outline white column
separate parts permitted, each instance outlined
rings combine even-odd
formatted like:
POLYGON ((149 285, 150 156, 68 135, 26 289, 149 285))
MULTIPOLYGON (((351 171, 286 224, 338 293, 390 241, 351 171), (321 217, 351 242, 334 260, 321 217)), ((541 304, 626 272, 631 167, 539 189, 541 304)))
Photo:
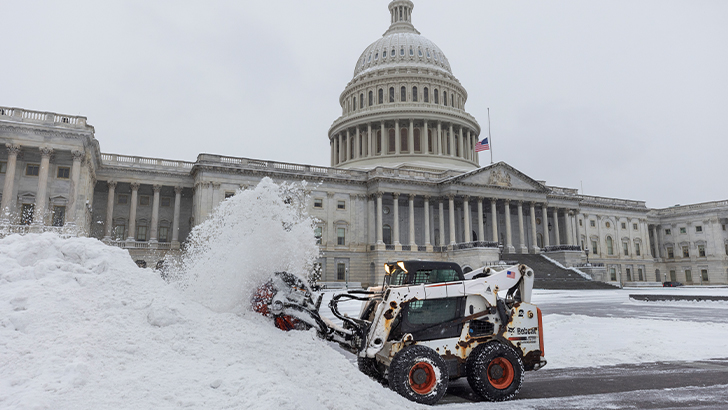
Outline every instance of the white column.
POLYGON ((371 123, 367 124, 368 131, 367 129, 368 141, 368 145, 367 156, 371 158, 374 154, 375 147, 374 145, 372 131, 372 127, 371 123))
POLYGON ((449 221, 450 245, 456 245, 456 233, 455 226, 454 195, 451 195, 448 197, 449 201, 449 221))
POLYGON ((174 190, 175 192, 175 198, 173 219, 172 238, 172 243, 179 243, 179 225, 181 200, 182 186, 175 186, 174 190))
POLYGON ((485 241, 484 233, 483 208, 483 203, 484 199, 482 198, 477 198, 478 220, 478 235, 479 241, 485 241))
POLYGON ((453 125, 451 122, 449 125, 448 141, 449 151, 449 156, 455 156, 454 136, 453 125))
POLYGON ((349 129, 347 127, 346 134, 346 139, 345 148, 344 161, 348 161, 354 158, 353 157, 354 150, 351 143, 351 134, 349 129))
POLYGON ((439 200, 438 198, 439 216, 439 240, 440 246, 445 246, 444 223, 444 200, 440 198, 439 200))
POLYGON ((537 255, 540 251, 538 246, 537 237, 536 219, 535 210, 535 203, 531 201, 530 206, 531 232, 532 239, 531 240, 531 252, 537 255))
POLYGON ((444 151, 443 152, 442 141, 442 125, 441 121, 437 121, 437 131, 436 144, 436 148, 435 153, 438 155, 442 155, 444 151))
POLYGON ((131 185, 132 193, 131 197, 130 210, 129 225, 127 241, 135 241, 136 221, 136 216, 138 197, 138 191, 140 184, 134 181, 131 185))
MULTIPOLYGON (((381 151, 378 155, 383 155, 387 152, 388 148, 388 135, 387 137, 385 130, 386 132, 385 122, 381 120, 380 124, 380 128, 381 132, 380 140, 378 141, 381 147, 381 151)), ((375 151, 376 153, 376 149, 375 147, 375 151)))
POLYGON ((361 135, 359 126, 357 126, 356 129, 356 145, 354 150, 356 154, 353 154, 354 158, 360 158, 363 156, 362 153, 362 148, 361 135))
POLYGON ((567 235, 567 245, 571 246, 574 244, 573 241, 573 234, 572 215, 571 211, 565 209, 565 219, 567 235))
POLYGON ((471 215, 471 210, 469 202, 469 196, 464 196, 463 201, 464 223, 464 242, 469 243, 467 242, 472 242, 472 226, 470 221, 471 215))
POLYGON ((491 199, 491 210, 492 236, 492 240, 495 242, 499 242, 498 233, 497 207, 497 200, 495 199, 491 199))
POLYGON ((519 200, 517 203, 518 216, 519 232, 519 253, 527 253, 528 251, 526 246, 525 235, 524 223, 523 216, 523 201, 519 200))
POLYGON ((506 248, 508 251, 508 253, 514 253, 515 249, 512 243, 512 232, 510 216, 510 200, 506 199, 505 202, 505 213, 506 235, 506 248))
MULTIPOLYGON (((416 247, 417 245, 415 239, 415 220, 414 203, 415 195, 410 193, 409 198, 409 242, 411 246, 416 247)), ((411 249, 416 251, 418 249, 411 249)))
POLYGON ((118 182, 111 180, 107 181, 108 189, 107 201, 105 233, 104 240, 111 240, 113 228, 113 213, 115 197, 115 188, 118 182))
POLYGON ((557 246, 561 245, 559 228, 558 213, 558 208, 554 208, 553 215, 554 222, 553 223, 553 227, 555 234, 555 245, 557 246))
POLYGON ((158 229, 159 209, 160 195, 161 185, 153 185, 153 204, 151 221, 150 234, 150 242, 156 243, 158 238, 158 229))
POLYGON ((376 222, 376 243, 379 245, 383 244, 383 215, 382 208, 383 210, 382 201, 383 192, 376 192, 376 217, 377 221, 376 222))
POLYGON ((423 154, 429 154, 430 147, 429 144, 429 129, 427 120, 424 120, 424 138, 422 142, 421 140, 421 145, 423 148, 422 150, 423 154))
POLYGON ((548 205, 549 204, 545 203, 542 206, 542 217, 543 232, 544 230, 543 237, 543 242, 544 248, 550 246, 550 240, 549 235, 550 235, 548 227, 548 205))
POLYGON ((22 146, 10 143, 6 143, 8 154, 2 199, 0 207, 1 214, 0 219, 4 223, 9 225, 11 209, 13 203, 11 199, 14 197, 14 182, 17 163, 17 156, 22 146))
POLYGON ((77 213, 76 209, 77 205, 78 188, 80 177, 81 160, 82 160, 84 153, 81 151, 75 150, 72 151, 73 161, 71 172, 70 189, 66 220, 71 225, 76 225, 76 219, 77 213))
POLYGON ((660 257, 659 238, 658 236, 659 230, 657 227, 657 225, 653 225, 652 229, 653 233, 654 243, 654 252, 652 252, 653 258, 658 258, 660 257))
POLYGON ((38 186, 35 207, 33 222, 35 224, 44 225, 44 218, 46 211, 46 206, 48 202, 47 191, 49 168, 50 157, 53 151, 50 147, 40 147, 41 157, 41 162, 39 172, 38 186))
POLYGON ((425 195, 424 200, 424 216, 425 238, 425 246, 431 246, 430 229, 430 224, 429 203, 430 197, 425 195))
POLYGON ((411 155, 415 152, 414 145, 414 120, 410 118, 409 122, 408 141, 408 151, 411 155))
POLYGON ((399 239, 399 193, 393 193, 393 219, 394 217, 393 226, 393 243, 395 246, 400 245, 399 239))
POLYGON ((401 152, 401 138, 400 131, 399 120, 395 120, 395 155, 399 155, 401 152))
POLYGON ((462 127, 459 127, 459 131, 458 146, 458 153, 460 158, 464 158, 465 157, 464 148, 464 144, 463 131, 462 127))
POLYGON ((466 159, 470 160, 474 159, 472 157, 474 154, 474 150, 472 140, 472 135, 470 130, 468 128, 466 143, 467 141, 466 154, 466 159))
POLYGON ((338 154, 339 159, 338 163, 340 164, 345 161, 345 150, 343 142, 344 137, 342 133, 339 133, 338 138, 338 154))

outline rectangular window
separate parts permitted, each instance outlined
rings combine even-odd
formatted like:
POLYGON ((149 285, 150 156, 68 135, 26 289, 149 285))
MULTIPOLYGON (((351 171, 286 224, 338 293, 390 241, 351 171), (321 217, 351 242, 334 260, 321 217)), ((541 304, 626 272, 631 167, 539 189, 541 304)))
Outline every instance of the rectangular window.
POLYGON ((7 167, 7 162, 0 162, 0 174, 2 174, 6 173, 7 167))
POLYGON ((671 235, 671 229, 665 229, 665 235, 671 235))
POLYGON ((702 226, 697 226, 695 227, 696 233, 701 233, 703 231, 702 226))
POLYGON ((169 231, 168 227, 159 227, 159 235, 158 241, 161 242, 167 242, 170 240, 169 239, 168 235, 169 231))
POLYGON ((580 219, 579 222, 579 226, 583 226, 583 220, 580 219))
POLYGON ((142 206, 148 206, 150 203, 150 196, 144 195, 140 195, 139 198, 139 205, 142 206))
POLYGON ((125 229, 125 225, 123 224, 118 224, 120 225, 115 225, 113 229, 114 239, 118 241, 124 240, 125 229))
POLYGON ((117 204, 126 204, 129 202, 129 198, 128 195, 124 194, 119 194, 117 197, 117 204))
POLYGON ((37 164, 27 164, 26 167, 26 176, 38 176, 39 174, 39 165, 37 164))
POLYGON ((628 282, 631 282, 632 280, 631 274, 631 270, 630 268, 626 268, 626 277, 628 282))
POLYGON ((340 263, 338 264, 337 265, 337 280, 345 280, 346 278, 346 266, 344 263, 340 263))
POLYGON ((687 283, 691 283, 693 281, 692 278, 691 270, 687 269, 689 270, 685 270, 685 274, 686 280, 687 283))
POLYGON ((316 244, 320 245, 321 243, 322 245, 322 226, 321 228, 320 226, 315 228, 314 235, 316 239, 316 244))
POLYGON ((594 254, 598 254, 597 242, 594 240, 591 241, 592 246, 591 253, 594 254))
POLYGON ((623 254, 626 256, 630 255, 629 254, 629 244, 627 242, 623 242, 623 254))
POLYGON ((682 252, 683 258, 688 258, 690 257, 689 252, 689 247, 687 246, 683 246, 682 248, 682 252))
POLYGON ((686 228, 684 227, 679 228, 680 230, 680 234, 686 234, 686 228))
POLYGON ((706 256, 705 251, 705 246, 703 245, 698 245, 699 258, 700 257, 704 257, 706 256))
POLYGON ((670 281, 675 282, 677 281, 676 275, 676 271, 674 270, 670 270, 670 281))
POLYGON ((641 252, 640 245, 639 243, 635 243, 635 252, 636 256, 641 256, 641 252))
POLYGON ((590 220, 590 225, 591 227, 595 227, 596 225, 595 220, 590 220))
POLYGON ((65 206, 54 206, 53 208, 52 219, 52 226, 54 226, 59 227, 64 226, 65 218, 65 206))
POLYGON ((634 231, 638 230, 638 225, 637 223, 633 223, 633 230, 636 230, 634 231))
POLYGON ((137 231, 136 240, 139 241, 146 241, 147 239, 147 227, 145 226, 139 226, 138 228, 137 226, 137 231))
POLYGON ((621 228, 624 229, 626 229, 626 223, 622 222, 621 224, 621 228))
POLYGON ((638 268, 638 280, 640 281, 644 281, 643 270, 642 268, 638 268))
POLYGON ((314 208, 323 208, 323 200, 319 198, 315 198, 317 199, 314 199, 314 208))
POLYGON ((160 205, 163 207, 170 207, 171 205, 171 198, 169 197, 162 197, 160 200, 160 205))
POLYGON ((701 278, 703 282, 709 282, 708 271, 707 269, 702 269, 701 272, 701 278))
POLYGON ((68 179, 70 175, 70 168, 68 167, 60 167, 60 165, 57 169, 57 178, 62 179, 68 179))
POLYGON ((21 225, 30 225, 33 221, 34 208, 34 204, 23 204, 21 208, 21 222, 20 220, 21 225))
POLYGON ((337 245, 346 245, 346 239, 345 235, 346 233, 346 229, 344 228, 337 228, 337 245))
POLYGON ((722 230, 725 231, 726 231, 726 224, 723 224, 722 226, 722 230))
POLYGON ((674 252, 672 247, 667 247, 667 252, 669 260, 670 259, 674 258, 674 252))
POLYGON ((612 282, 617 281, 616 270, 616 268, 612 267, 610 269, 610 277, 612 282))
POLYGON ((337 204, 337 209, 343 210, 346 209, 346 202, 344 201, 338 201, 337 204))

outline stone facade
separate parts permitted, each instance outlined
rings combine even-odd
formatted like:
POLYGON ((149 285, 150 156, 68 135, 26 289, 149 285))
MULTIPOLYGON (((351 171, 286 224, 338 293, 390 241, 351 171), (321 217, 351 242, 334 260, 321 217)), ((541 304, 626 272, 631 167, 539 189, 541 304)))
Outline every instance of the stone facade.
POLYGON ((412 1, 396 0, 389 4, 391 26, 381 39, 369 45, 356 64, 354 77, 340 97, 342 116, 334 122, 328 133, 331 167, 202 154, 192 162, 101 153, 92 127, 86 123, 86 118, 0 106, 0 141, 7 147, 0 154, 1 207, 0 234, 53 230, 66 235, 87 235, 129 250, 132 257, 152 264, 177 253, 193 227, 207 219, 216 206, 238 190, 254 186, 265 176, 277 181, 316 181, 308 211, 319 220, 314 235, 320 237, 322 280, 375 284, 382 280, 380 266, 387 261, 409 259, 449 260, 472 269, 502 260, 517 260, 519 255, 541 253, 565 265, 577 267, 601 282, 648 284, 672 279, 692 284, 728 284, 728 201, 655 209, 647 208, 645 202, 581 195, 574 189, 553 186, 531 178, 504 162, 480 167, 475 145, 480 138, 480 125, 465 110, 467 92, 453 75, 444 53, 412 26, 412 1))

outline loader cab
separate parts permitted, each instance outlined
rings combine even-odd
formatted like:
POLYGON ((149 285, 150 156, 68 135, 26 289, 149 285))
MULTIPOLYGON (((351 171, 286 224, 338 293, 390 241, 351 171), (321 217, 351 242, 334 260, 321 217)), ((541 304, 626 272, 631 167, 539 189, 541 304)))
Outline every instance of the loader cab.
POLYGON ((449 282, 465 280, 460 266, 456 263, 450 262, 416 261, 400 261, 385 263, 385 270, 386 274, 384 280, 385 286, 405 286, 449 282))

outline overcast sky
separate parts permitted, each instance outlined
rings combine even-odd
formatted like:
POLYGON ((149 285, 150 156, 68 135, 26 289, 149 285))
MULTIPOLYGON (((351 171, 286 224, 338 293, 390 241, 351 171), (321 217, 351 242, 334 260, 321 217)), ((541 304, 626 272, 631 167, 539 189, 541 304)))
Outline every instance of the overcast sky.
MULTIPOLYGON (((359 54, 389 28, 388 0, 168 1, 0 0, 0 105, 85 116, 94 127, 103 152, 194 161, 199 152, 328 166, 330 157, 327 130, 342 112, 337 99, 352 76, 359 54)), ((728 142, 728 1, 613 1, 553 1, 414 0, 413 25, 445 52, 454 74, 470 94, 465 109, 478 119, 485 135, 490 107, 494 160, 506 162, 535 179, 554 185, 580 189, 586 194, 648 201, 649 208, 727 199, 726 162, 728 142)), ((480 164, 490 163, 490 153, 483 151, 480 164)))

